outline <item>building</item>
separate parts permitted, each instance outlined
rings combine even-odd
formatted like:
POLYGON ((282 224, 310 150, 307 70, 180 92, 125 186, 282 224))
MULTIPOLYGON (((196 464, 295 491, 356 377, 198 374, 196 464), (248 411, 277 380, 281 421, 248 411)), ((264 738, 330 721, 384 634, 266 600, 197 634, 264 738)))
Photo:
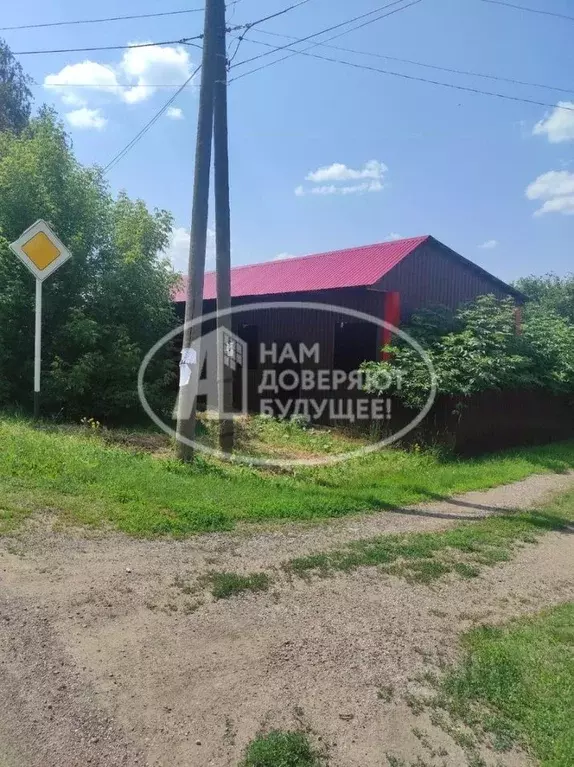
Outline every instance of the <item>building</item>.
MULTIPOLYGON (((521 293, 429 235, 371 245, 233 268, 231 280, 233 306, 249 304, 271 304, 283 302, 310 302, 339 306, 381 318, 396 326, 406 323, 415 310, 438 305, 454 308, 485 293, 500 297, 511 296, 519 305, 524 301, 521 293)), ((366 360, 379 359, 382 345, 390 339, 390 333, 372 324, 334 313, 281 309, 269 307, 263 310, 242 312, 234 316, 232 325, 235 333, 247 342, 249 349, 249 369, 253 372, 259 368, 258 351, 261 344, 320 344, 322 364, 332 369, 353 370, 366 360)), ((204 280, 204 315, 215 310, 215 273, 209 273, 204 280)), ((181 286, 174 298, 182 318, 185 298, 185 286, 181 286)))

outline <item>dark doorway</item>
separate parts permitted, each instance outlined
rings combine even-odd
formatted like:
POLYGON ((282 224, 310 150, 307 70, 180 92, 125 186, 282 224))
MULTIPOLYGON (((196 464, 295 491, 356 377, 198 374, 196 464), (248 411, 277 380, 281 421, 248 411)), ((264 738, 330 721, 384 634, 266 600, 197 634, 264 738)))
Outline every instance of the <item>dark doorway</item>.
POLYGON ((348 322, 342 321, 336 323, 334 335, 334 369, 349 372, 358 369, 364 361, 372 361, 377 359, 377 351, 379 332, 378 326, 372 323, 363 321, 354 321, 348 322))

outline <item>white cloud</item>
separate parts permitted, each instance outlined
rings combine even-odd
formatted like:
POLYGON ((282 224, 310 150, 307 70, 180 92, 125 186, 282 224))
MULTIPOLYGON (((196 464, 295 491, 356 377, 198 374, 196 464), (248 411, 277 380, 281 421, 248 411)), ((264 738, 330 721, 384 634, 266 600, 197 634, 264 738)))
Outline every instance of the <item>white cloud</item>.
POLYGON ((525 194, 528 199, 544 201, 542 206, 533 215, 538 216, 551 212, 557 212, 570 215, 574 213, 574 173, 566 171, 550 171, 541 175, 527 187, 525 194))
POLYGON ((280 253, 273 258, 272 260, 274 261, 278 261, 293 258, 293 254, 288 253, 286 252, 282 252, 284 253, 280 253))
POLYGON ((101 130, 106 126, 108 121, 102 114, 101 109, 90 109, 83 107, 65 114, 66 119, 72 127, 79 129, 90 129, 101 130))
POLYGON ((362 169, 353 169, 341 163, 334 163, 307 174, 306 179, 314 183, 337 182, 353 180, 367 179, 382 180, 384 173, 388 170, 385 164, 376 160, 371 160, 366 162, 362 169))
POLYGON ((44 80, 44 87, 60 94, 64 103, 75 106, 87 106, 87 96, 97 91, 115 96, 127 103, 137 103, 148 99, 155 94, 159 86, 180 86, 191 75, 191 62, 187 50, 180 46, 156 46, 132 47, 140 43, 129 43, 120 61, 115 66, 88 60, 75 64, 69 64, 56 73, 47 75, 44 80))
POLYGON ((482 249, 493 249, 497 247, 498 245, 498 241, 494 239, 493 239, 483 242, 479 247, 482 249))
POLYGON ((330 185, 323 185, 310 188, 306 190, 303 186, 296 187, 295 192, 296 196, 303 196, 307 194, 322 195, 343 195, 358 194, 370 192, 377 192, 383 190, 383 185, 378 181, 374 181, 353 185, 342 186, 330 185))
POLYGON ((128 81, 136 80, 137 84, 132 88, 122 90, 122 98, 128 103, 136 103, 150 98, 157 90, 156 85, 181 85, 191 74, 189 53, 182 47, 160 46, 151 46, 147 47, 130 47, 125 51, 118 69, 124 74, 128 81))
POLYGON ((388 236, 388 239, 391 240, 398 240, 403 239, 403 236, 400 234, 395 232, 391 232, 388 236))
POLYGON ((308 194, 321 195, 346 195, 376 192, 383 190, 383 180, 387 167, 384 163, 374 160, 370 160, 360 169, 353 169, 341 163, 334 163, 329 166, 322 167, 307 174, 305 179, 315 185, 307 188, 301 184, 295 188, 295 196, 304 196, 308 194), (346 181, 359 181, 362 183, 350 184, 342 184, 346 181))
POLYGON ((166 112, 166 116, 170 119, 175 120, 179 120, 184 119, 184 115, 182 109, 178 107, 169 107, 166 112))
MULTIPOLYGON (((170 243, 166 252, 166 256, 170 260, 175 271, 179 273, 187 273, 188 265, 190 242, 190 233, 189 229, 182 227, 176 227, 172 232, 170 243)), ((206 265, 211 268, 215 263, 215 231, 209 227, 207 236, 206 265)))
POLYGON ((538 122, 533 129, 533 135, 539 135, 546 134, 550 143, 560 143, 574 140, 574 102, 560 101, 554 109, 552 113, 546 115, 544 119, 538 122))
POLYGON ((541 175, 527 187, 526 195, 530 200, 539 199, 545 199, 553 197, 574 194, 574 174, 567 171, 551 171, 541 175))
POLYGON ((83 106, 87 103, 85 99, 86 90, 85 86, 89 86, 90 89, 104 91, 111 93, 119 93, 117 77, 113 69, 109 66, 87 60, 81 63, 65 66, 59 73, 47 75, 44 80, 44 88, 60 93, 64 103, 74 106, 83 106), (75 90, 73 86, 78 86, 75 90))
POLYGON ((574 195, 569 196, 557 197, 546 201, 540 209, 535 212, 534 216, 540 216, 546 213, 555 212, 561 213, 565 215, 574 215, 574 195))

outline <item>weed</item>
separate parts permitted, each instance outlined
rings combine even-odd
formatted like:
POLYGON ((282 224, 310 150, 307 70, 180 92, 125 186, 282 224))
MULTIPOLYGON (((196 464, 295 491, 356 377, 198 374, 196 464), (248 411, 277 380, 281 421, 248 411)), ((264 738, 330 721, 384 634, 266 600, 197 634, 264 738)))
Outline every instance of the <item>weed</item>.
MULTIPOLYGON (((450 530, 433 533, 414 533, 402 535, 389 535, 354 541, 342 549, 308 555, 291 560, 283 565, 284 571, 303 577, 313 574, 326 575, 334 571, 348 571, 367 566, 378 566, 386 574, 402 577, 414 582, 429 584, 451 572, 468 579, 479 576, 481 566, 492 566, 511 557, 517 545, 526 534, 535 538, 547 531, 563 529, 565 523, 573 517, 574 492, 559 498, 543 511, 535 512, 510 512, 504 515, 461 525, 450 530)), ((439 617, 446 617, 445 613, 433 611, 439 617)))
POLYGON ((405 701, 415 716, 419 715, 423 712, 424 708, 424 702, 419 698, 412 693, 408 691, 404 696, 405 701))
POLYGON ((407 767, 406 763, 401 759, 393 755, 387 753, 386 758, 388 762, 389 767, 407 767))
POLYGON ((271 580, 267 574, 263 573, 254 573, 247 575, 242 575, 230 572, 217 572, 213 571, 202 578, 203 582, 210 586, 213 597, 217 600, 222 599, 226 599, 246 591, 259 592, 268 590, 271 580))
POLYGON ((377 698, 385 702, 386 703, 390 703, 394 696, 394 689, 392 685, 383 685, 378 688, 377 693, 377 698))
POLYGON ((203 600, 196 600, 192 601, 186 601, 183 606, 183 610, 184 614, 188 615, 192 614, 198 610, 203 604, 203 600))
POLYGON ((319 767, 320 759, 318 755, 313 749, 306 734, 299 732, 289 732, 273 731, 265 735, 260 735, 250 743, 246 751, 245 757, 242 763, 242 767, 319 767))

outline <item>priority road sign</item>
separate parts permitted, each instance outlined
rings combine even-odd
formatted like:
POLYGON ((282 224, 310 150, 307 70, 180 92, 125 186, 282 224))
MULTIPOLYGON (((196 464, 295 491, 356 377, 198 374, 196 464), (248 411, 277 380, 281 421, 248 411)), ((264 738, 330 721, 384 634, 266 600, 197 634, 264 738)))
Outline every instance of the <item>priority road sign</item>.
POLYGON ((72 256, 70 252, 51 229, 46 222, 40 219, 31 226, 14 242, 10 244, 10 248, 36 278, 35 336, 34 385, 34 417, 39 418, 41 371, 41 328, 42 306, 42 282, 52 274, 66 261, 72 256))
POLYGON ((10 244, 10 248, 39 281, 43 281, 71 257, 71 254, 44 220, 38 220, 31 226, 14 242, 10 244))

